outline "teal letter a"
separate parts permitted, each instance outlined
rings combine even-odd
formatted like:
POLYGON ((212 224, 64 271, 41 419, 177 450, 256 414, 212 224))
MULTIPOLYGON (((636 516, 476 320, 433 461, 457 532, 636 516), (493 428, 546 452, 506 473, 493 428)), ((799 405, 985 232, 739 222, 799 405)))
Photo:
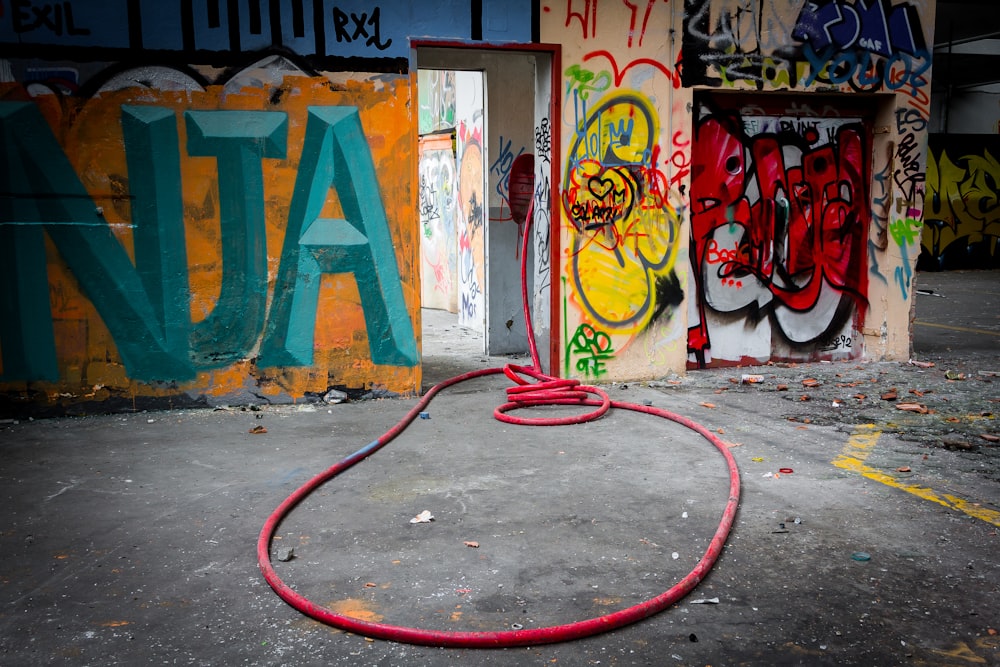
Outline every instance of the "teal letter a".
POLYGON ((415 366, 418 362, 415 335, 403 295, 395 254, 373 162, 356 107, 309 107, 305 137, 275 289, 258 363, 260 367, 312 365, 314 334, 320 283, 323 274, 352 273, 355 278, 363 307, 372 361, 378 365, 415 366), (331 186, 336 188, 345 219, 319 218, 331 186))

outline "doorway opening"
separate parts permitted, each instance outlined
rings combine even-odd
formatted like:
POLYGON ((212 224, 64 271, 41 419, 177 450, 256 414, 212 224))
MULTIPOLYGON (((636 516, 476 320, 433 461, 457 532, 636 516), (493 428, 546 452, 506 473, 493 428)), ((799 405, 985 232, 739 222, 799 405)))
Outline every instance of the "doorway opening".
POLYGON ((543 367, 549 364, 551 309, 550 184, 553 180, 551 110, 555 92, 552 66, 557 58, 551 47, 476 49, 422 44, 416 48, 419 143, 418 162, 423 387, 467 371, 508 363, 530 364, 521 288, 521 247, 527 223, 523 198, 534 201, 531 236, 528 240, 526 280, 532 319, 543 367))

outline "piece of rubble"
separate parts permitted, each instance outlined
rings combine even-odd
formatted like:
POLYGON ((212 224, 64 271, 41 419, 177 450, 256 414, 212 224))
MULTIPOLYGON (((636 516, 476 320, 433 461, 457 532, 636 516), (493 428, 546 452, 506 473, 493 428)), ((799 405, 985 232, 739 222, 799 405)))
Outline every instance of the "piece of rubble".
POLYGON ((347 400, 348 398, 347 394, 341 391, 334 389, 330 389, 322 398, 323 402, 329 404, 338 404, 347 400))
POLYGON ((942 444, 947 448, 951 449, 966 450, 966 451, 976 449, 975 445, 969 443, 954 437, 947 437, 947 436, 942 439, 942 444))
POLYGON ((661 389, 666 388, 675 388, 679 387, 683 382, 675 380, 671 381, 669 380, 667 381, 653 380, 648 382, 647 381, 647 386, 653 388, 661 389))

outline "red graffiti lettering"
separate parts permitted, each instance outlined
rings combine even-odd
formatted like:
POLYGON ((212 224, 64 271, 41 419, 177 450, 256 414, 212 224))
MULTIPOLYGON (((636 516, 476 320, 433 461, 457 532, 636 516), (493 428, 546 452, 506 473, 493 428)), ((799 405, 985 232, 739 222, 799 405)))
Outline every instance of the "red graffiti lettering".
MULTIPOLYGON (((841 122, 823 131, 774 118, 743 119, 735 114, 709 115, 698 123, 692 157, 692 259, 697 268, 700 322, 689 331, 689 347, 695 354, 711 347, 704 309, 710 307, 719 312, 733 312, 749 307, 771 311, 779 306, 794 313, 809 313, 823 300, 826 316, 832 318, 843 310, 821 295, 830 288, 854 303, 858 313, 863 313, 867 286, 865 243, 870 215, 865 163, 864 131, 856 124, 841 122), (758 288, 737 299, 718 291, 728 288, 744 288, 753 282, 758 288), (745 128, 754 127, 759 132, 751 137, 745 128)), ((794 343, 814 340, 829 329, 812 321, 800 331, 782 330, 786 338, 794 343)))

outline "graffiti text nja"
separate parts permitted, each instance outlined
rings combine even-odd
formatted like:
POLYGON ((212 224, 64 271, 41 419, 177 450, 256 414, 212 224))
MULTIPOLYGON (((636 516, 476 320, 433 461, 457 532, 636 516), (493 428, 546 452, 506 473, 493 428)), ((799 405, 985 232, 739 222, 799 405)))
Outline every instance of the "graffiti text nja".
MULTIPOLYGON (((134 242, 134 264, 107 222, 96 214, 93 201, 34 103, 4 102, 0 104, 0 133, 4 147, 0 188, 11 195, 0 212, 0 242, 25 257, 38 258, 47 234, 112 334, 130 378, 142 381, 193 379, 198 370, 218 368, 253 355, 259 343, 258 367, 311 365, 320 281, 325 274, 353 274, 360 294, 374 363, 405 366, 418 364, 415 338, 400 284, 398 268, 373 164, 356 107, 308 107, 303 153, 290 206, 274 293, 269 309, 263 161, 286 158, 288 118, 284 112, 213 110, 184 112, 188 154, 217 160, 222 276, 219 296, 213 311, 200 321, 192 323, 181 184, 181 158, 177 116, 172 109, 154 106, 123 106, 120 114, 128 168, 134 242), (320 218, 330 189, 338 192, 344 219, 320 218)), ((0 266, 13 316, 0 324, 5 379, 58 380, 51 311, 38 304, 49 304, 44 260, 0 266)))

